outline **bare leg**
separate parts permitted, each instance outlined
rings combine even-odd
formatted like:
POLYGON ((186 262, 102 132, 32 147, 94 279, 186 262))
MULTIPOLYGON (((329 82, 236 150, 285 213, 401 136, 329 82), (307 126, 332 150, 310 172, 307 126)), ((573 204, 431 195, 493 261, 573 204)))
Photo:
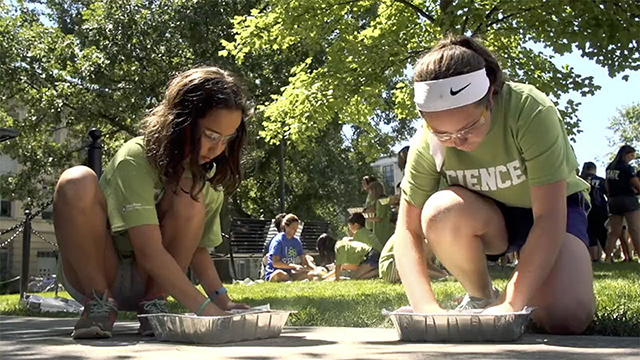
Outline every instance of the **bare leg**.
POLYGON ((593 290, 592 266, 587 249, 579 239, 570 234, 566 234, 556 261, 551 271, 528 305, 538 308, 532 313, 535 321, 549 332, 557 334, 580 334, 585 330, 592 320, 595 312, 596 303, 593 290))
POLYGON ((69 285, 85 295, 89 295, 94 291, 103 293, 112 287, 117 276, 118 262, 110 233, 107 227, 107 219, 106 200, 99 186, 97 177, 93 171, 87 167, 79 166, 66 170, 61 176, 56 186, 54 194, 54 228, 62 260, 63 270, 69 285))
POLYGON ((612 257, 614 248, 617 240, 620 236, 622 232, 623 217, 619 215, 610 215, 610 229, 607 240, 605 249, 605 262, 611 262, 613 261, 612 257))
MULTIPOLYGON (((197 203, 189 194, 179 190, 175 194, 168 189, 157 206, 163 245, 169 253, 175 260, 185 274, 202 236, 205 218, 205 210, 201 193, 197 203)), ((139 265, 137 269, 143 279, 147 279, 147 288, 145 293, 146 297, 156 295, 167 291, 162 289, 157 282, 153 281, 139 265)), ((186 178, 181 181, 181 187, 184 189, 190 189, 191 185, 191 180, 186 178)))
POLYGON ((270 277, 268 281, 271 282, 285 282, 291 280, 291 279, 287 273, 281 270, 276 270, 270 277))
POLYGON ((364 265, 360 265, 354 270, 353 275, 353 279, 359 279, 357 280, 366 279, 377 277, 378 273, 378 268, 375 268, 367 264, 362 264, 364 265))
POLYGON ((622 253, 623 260, 626 261, 631 261, 631 256, 629 246, 629 232, 623 228, 621 235, 619 238, 620 244, 620 249, 622 253))
POLYGON ((507 235, 503 217, 496 205, 491 201, 461 187, 452 187, 446 190, 440 191, 430 197, 423 209, 422 216, 423 231, 426 235, 434 252, 447 269, 463 286, 472 297, 487 299, 492 298, 492 287, 485 254, 499 254, 505 251, 507 247, 507 235))
MULTIPOLYGON (((635 253, 640 258, 640 211, 635 211, 630 213, 624 214, 627 221, 629 232, 632 242, 635 253)), ((633 259, 631 251, 629 253, 630 259, 633 259)))

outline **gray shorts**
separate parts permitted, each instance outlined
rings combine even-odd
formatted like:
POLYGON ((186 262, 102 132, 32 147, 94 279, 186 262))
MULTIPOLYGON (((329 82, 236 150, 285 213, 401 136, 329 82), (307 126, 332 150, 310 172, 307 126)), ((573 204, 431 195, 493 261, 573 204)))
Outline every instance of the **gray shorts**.
MULTIPOLYGON (((113 298, 117 301, 119 310, 126 311, 138 311, 138 305, 145 295, 146 284, 141 279, 136 269, 134 258, 119 258, 117 274, 115 282, 111 290, 113 298)), ((62 266, 62 260, 60 257, 58 274, 61 274, 62 283, 69 294, 77 301, 81 303, 85 300, 85 295, 81 293, 70 285, 64 273, 62 266)))

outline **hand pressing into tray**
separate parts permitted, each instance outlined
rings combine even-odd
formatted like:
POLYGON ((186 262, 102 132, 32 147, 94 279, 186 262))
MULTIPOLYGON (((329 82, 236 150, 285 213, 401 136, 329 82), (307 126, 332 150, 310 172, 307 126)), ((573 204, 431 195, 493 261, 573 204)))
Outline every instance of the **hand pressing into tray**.
POLYGON ((445 314, 448 312, 443 309, 436 303, 430 304, 419 305, 415 307, 415 310, 410 306, 403 307, 397 310, 399 312, 403 312, 421 314, 427 314, 431 315, 438 314, 445 314))
POLYGON ((197 315, 200 316, 226 316, 231 315, 233 314, 229 312, 222 309, 218 307, 212 303, 208 303, 197 315))
POLYGON ((503 314, 512 313, 522 310, 523 309, 516 309, 510 304, 506 302, 504 302, 487 308, 480 314, 495 315, 499 315, 503 314))
POLYGON ((227 304, 223 307, 225 311, 226 310, 232 310, 237 309, 241 310, 250 309, 250 306, 240 303, 236 303, 230 300, 229 300, 227 304))

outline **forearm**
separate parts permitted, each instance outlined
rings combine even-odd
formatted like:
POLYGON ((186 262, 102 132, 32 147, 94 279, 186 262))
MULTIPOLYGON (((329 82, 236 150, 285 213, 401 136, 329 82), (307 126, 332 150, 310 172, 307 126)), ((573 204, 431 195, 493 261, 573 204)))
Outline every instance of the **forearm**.
POLYGON ((394 252, 396 266, 409 301, 415 311, 420 311, 420 309, 429 308, 438 305, 430 285, 430 283, 427 266, 427 260, 423 248, 423 244, 424 239, 419 235, 398 227, 394 235, 396 242, 394 252))
POLYGON ((279 269, 286 269, 290 270, 295 269, 295 266, 291 265, 292 264, 287 264, 281 261, 273 261, 273 267, 279 269))
MULTIPOLYGON (((210 297, 219 289, 223 286, 216 268, 210 256, 207 248, 202 247, 198 247, 191 261, 191 266, 198 279, 202 285, 206 293, 210 297)), ((214 298, 214 303, 220 308, 225 309, 230 299, 227 294, 222 294, 214 298)))
POLYGON ((558 220, 559 213, 540 216, 536 219, 525 244, 521 251, 518 264, 512 277, 507 285, 505 301, 512 305, 514 310, 519 311, 525 306, 535 292, 544 281, 553 267, 566 233, 566 223, 558 220))

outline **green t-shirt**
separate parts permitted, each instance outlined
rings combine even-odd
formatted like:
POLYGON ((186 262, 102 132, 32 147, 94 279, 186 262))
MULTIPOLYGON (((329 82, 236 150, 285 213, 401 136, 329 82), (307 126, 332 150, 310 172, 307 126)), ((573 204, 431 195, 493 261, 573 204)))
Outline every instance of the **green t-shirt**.
POLYGON ((336 243, 335 247, 336 261, 336 265, 358 265, 364 261, 365 257, 372 249, 370 245, 357 241, 353 240, 341 240, 336 243))
POLYGON ((577 160, 568 140, 562 119, 554 104, 542 93, 533 86, 515 83, 506 83, 500 94, 495 97, 491 117, 491 127, 484 140, 475 151, 468 152, 459 150, 453 147, 447 147, 442 168, 438 172, 428 144, 428 132, 424 127, 418 131, 412 140, 405 175, 401 185, 403 197, 415 206, 422 208, 427 199, 438 190, 441 176, 445 177, 448 185, 459 185, 501 202, 508 206, 531 208, 530 187, 548 184, 563 180, 567 180, 567 195, 584 191, 586 198, 589 185, 576 175, 575 171, 578 167, 577 160))
POLYGON ((387 241, 382 250, 379 260, 379 272, 380 278, 388 278, 388 276, 391 271, 395 271, 394 246, 395 238, 391 238, 391 239, 387 241))
MULTIPOLYGON (((100 185, 106 199, 108 216, 115 247, 118 253, 129 257, 134 253, 126 230, 140 225, 159 225, 156 207, 165 190, 157 171, 148 160, 145 153, 144 141, 142 137, 137 137, 124 144, 106 167, 100 180, 100 185)), ((223 192, 215 190, 207 184, 204 188, 202 194, 205 207, 205 221, 203 234, 198 247, 215 247, 221 244, 222 240, 219 216, 223 201, 223 192)))
POLYGON ((372 248, 378 251, 382 251, 383 245, 373 232, 365 228, 360 228, 353 236, 353 241, 355 241, 369 245, 372 248))
MULTIPOLYGON (((388 239, 393 235, 394 229, 394 225, 391 221, 391 207, 388 201, 383 205, 384 200, 389 200, 385 198, 386 199, 380 199, 375 202, 375 216, 382 219, 381 221, 373 222, 373 233, 383 247, 387 243, 388 239)), ((376 249, 380 251, 383 249, 376 249)))

